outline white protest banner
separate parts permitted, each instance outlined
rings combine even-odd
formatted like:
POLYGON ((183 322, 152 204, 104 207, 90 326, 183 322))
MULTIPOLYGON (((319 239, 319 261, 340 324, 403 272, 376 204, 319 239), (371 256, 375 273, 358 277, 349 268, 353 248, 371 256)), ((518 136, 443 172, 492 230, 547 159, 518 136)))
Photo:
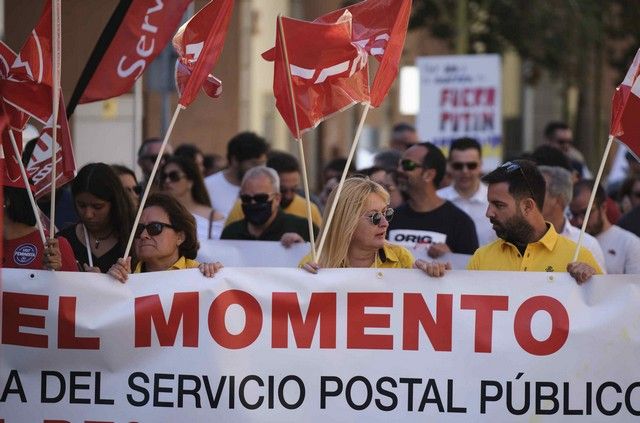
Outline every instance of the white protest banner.
POLYGON ((473 137, 479 141, 483 150, 483 167, 485 171, 492 170, 499 164, 502 154, 501 67, 499 54, 478 55, 426 56, 415 59, 420 77, 420 105, 416 123, 419 139, 431 141, 446 152, 452 140, 461 137, 473 137))
POLYGON ((310 243, 299 243, 286 248, 278 241, 254 241, 232 240, 201 240, 197 259, 201 262, 213 262, 218 261, 229 267, 284 267, 295 268, 303 257, 310 252, 310 243))
POLYGON ((567 274, 522 272, 450 272, 442 279, 432 279, 416 270, 362 269, 323 269, 315 276, 298 269, 226 268, 212 279, 202 278, 197 269, 132 275, 124 286, 105 275, 3 269, 2 342, 0 349, 0 419, 3 423, 30 422, 246 422, 445 421, 564 421, 575 415, 582 421, 636 421, 640 413, 640 371, 636 363, 640 352, 640 290, 636 276, 599 276, 579 287, 567 274))

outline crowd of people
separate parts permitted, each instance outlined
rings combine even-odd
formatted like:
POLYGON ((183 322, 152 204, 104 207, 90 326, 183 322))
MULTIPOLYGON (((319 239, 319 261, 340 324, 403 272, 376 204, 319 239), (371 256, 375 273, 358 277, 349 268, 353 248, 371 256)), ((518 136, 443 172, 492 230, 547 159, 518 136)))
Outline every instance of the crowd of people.
MULTIPOLYGON (((4 176, 3 267, 101 272, 125 283, 130 273, 195 268, 210 278, 222 267, 222 263, 197 263, 199 243, 217 239, 279 241, 284 247, 324 237, 324 248, 318 259, 310 253, 298 265, 311 273, 334 267, 416 268, 433 277, 445 275, 452 265, 446 261, 449 253, 469 255, 468 270, 492 270, 569 272, 579 284, 596 274, 640 273, 640 164, 632 154, 627 153, 628 169, 624 180, 608 181, 607 188, 596 186, 580 152, 575 148, 571 128, 560 122, 552 122, 545 128, 543 145, 483 174, 482 145, 473 138, 458 138, 450 144, 447 157, 435 144, 420 141, 412 125, 396 124, 388 149, 376 153, 373 167, 349 170, 340 197, 336 189, 347 160, 337 157, 324 167, 321 189, 307 202, 301 190, 301 170, 297 158, 286 152, 271 150, 265 138, 251 132, 241 132, 228 141, 226 162, 219 156, 206 156, 194 145, 167 146, 154 182, 149 180, 162 143, 157 137, 145 140, 138 152, 141 182, 133 170, 118 164, 90 163, 81 168, 72 182, 59 190, 56 222, 59 232, 43 241, 27 196, 27 185, 4 176), (130 257, 123 257, 143 190, 149 182, 152 193, 144 204, 130 257), (579 234, 593 189, 596 197, 583 235, 579 234), (331 209, 335 209, 331 225, 324 226, 331 209), (578 241, 581 246, 573 260, 578 241)), ((48 207, 38 213, 46 223, 48 207)))

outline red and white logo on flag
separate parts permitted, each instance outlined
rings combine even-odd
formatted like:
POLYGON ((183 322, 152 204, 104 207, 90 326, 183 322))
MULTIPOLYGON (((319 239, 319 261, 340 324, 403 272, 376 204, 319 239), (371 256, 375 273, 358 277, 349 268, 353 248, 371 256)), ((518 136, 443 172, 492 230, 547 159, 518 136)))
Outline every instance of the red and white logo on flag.
POLYGON ((612 100, 612 111, 610 127, 610 134, 626 144, 628 148, 632 150, 637 157, 640 157, 640 49, 639 49, 622 83, 617 88, 612 100))
POLYGON ((179 29, 173 39, 173 45, 179 56, 177 60, 175 72, 176 84, 180 97, 179 103, 185 107, 192 103, 201 87, 210 97, 218 97, 221 93, 222 88, 221 81, 210 74, 222 51, 234 4, 234 0, 212 0, 179 29))
POLYGON ((279 30, 276 31, 276 47, 262 54, 265 59, 274 61, 274 79, 273 88, 276 101, 276 106, 294 137, 299 138, 302 134, 318 125, 322 120, 359 102, 369 102, 368 70, 367 53, 352 41, 351 17, 348 12, 335 23, 323 24, 281 17, 283 37, 279 30), (291 94, 295 100, 297 120, 297 126, 294 118, 291 94), (289 87, 288 72, 291 76, 292 94, 289 87), (289 73, 286 68, 286 57, 289 61, 289 73), (286 45, 287 57, 284 55, 286 45))

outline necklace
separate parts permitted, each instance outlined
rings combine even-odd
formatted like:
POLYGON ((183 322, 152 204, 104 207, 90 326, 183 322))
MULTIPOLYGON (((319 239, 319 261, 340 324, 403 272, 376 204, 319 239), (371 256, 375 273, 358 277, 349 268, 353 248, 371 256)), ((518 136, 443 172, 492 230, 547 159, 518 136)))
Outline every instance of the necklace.
POLYGON ((95 249, 99 249, 100 243, 101 242, 107 239, 112 235, 113 231, 112 229, 106 236, 105 236, 101 238, 94 236, 94 245, 95 249))

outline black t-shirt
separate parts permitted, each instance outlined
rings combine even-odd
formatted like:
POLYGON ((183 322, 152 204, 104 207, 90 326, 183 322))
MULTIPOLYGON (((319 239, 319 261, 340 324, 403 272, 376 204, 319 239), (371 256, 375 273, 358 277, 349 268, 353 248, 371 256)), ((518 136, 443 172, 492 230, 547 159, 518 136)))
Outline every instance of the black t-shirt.
POLYGON ((479 245, 474 223, 468 215, 449 201, 445 201, 440 207, 428 212, 416 212, 406 203, 397 208, 388 230, 388 237, 391 242, 403 245, 435 242, 439 242, 439 236, 445 235, 447 245, 453 253, 468 254, 473 254, 479 245), (403 229, 416 232, 402 232, 403 229))
MULTIPOLYGON (((86 245, 82 244, 76 235, 76 225, 74 224, 60 231, 57 235, 65 237, 69 242, 72 248, 77 261, 80 263, 80 268, 83 269, 83 264, 89 264, 86 245)), ((118 243, 99 258, 92 254, 93 265, 99 268, 102 273, 105 273, 109 270, 111 266, 117 262, 118 258, 123 257, 125 249, 125 245, 118 243)))
MULTIPOLYGON (((309 235, 308 224, 306 219, 279 211, 277 216, 268 228, 257 238, 250 233, 249 234, 246 218, 235 222, 225 227, 221 235, 221 239, 251 240, 272 241, 279 241, 284 233, 294 232, 298 234, 307 242, 309 242, 309 235)), ((318 229, 314 224, 313 229, 316 235, 318 231, 318 229)))

